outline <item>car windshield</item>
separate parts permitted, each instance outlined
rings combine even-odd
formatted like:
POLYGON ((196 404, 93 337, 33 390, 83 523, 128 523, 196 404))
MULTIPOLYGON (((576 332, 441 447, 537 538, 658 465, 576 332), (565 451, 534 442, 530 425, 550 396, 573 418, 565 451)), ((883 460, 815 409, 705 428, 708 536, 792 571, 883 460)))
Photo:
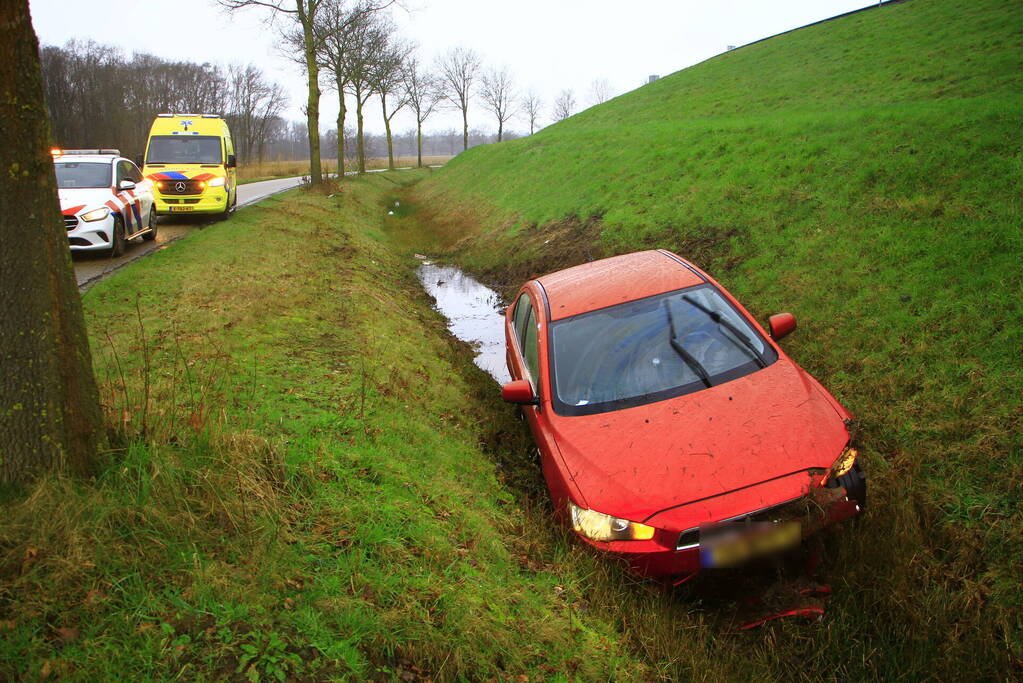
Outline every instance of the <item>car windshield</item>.
POLYGON ((213 136, 172 135, 166 136, 154 136, 150 139, 146 163, 189 164, 221 164, 221 138, 213 136))
POLYGON ((557 413, 569 415, 590 414, 652 402, 696 391, 744 376, 776 360, 774 350, 717 289, 708 284, 608 307, 551 324, 551 353, 553 396, 557 413))
POLYGON ((59 162, 55 164, 58 189, 99 188, 109 188, 112 183, 111 162, 59 162))

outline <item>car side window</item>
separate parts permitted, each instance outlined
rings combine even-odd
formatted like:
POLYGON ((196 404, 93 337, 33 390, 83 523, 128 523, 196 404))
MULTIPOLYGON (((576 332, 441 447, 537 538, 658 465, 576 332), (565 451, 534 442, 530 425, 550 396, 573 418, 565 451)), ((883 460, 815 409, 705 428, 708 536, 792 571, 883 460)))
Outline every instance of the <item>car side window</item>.
POLYGON ((129 179, 136 183, 139 183, 143 181, 143 177, 137 166, 131 162, 124 162, 127 167, 127 179, 129 179))
POLYGON ((527 318, 522 339, 522 345, 525 362, 533 382, 535 391, 539 391, 540 382, 538 352, 538 347, 537 326, 535 316, 535 312, 530 305, 530 309, 527 318))
POLYGON ((115 186, 119 187, 121 182, 124 180, 130 180, 131 178, 128 162, 123 160, 118 162, 117 162, 115 182, 115 186))
POLYGON ((516 303, 513 315, 513 322, 516 338, 519 343, 520 348, 523 348, 523 335, 525 328, 526 320, 532 308, 532 304, 527 293, 523 293, 518 299, 516 303))

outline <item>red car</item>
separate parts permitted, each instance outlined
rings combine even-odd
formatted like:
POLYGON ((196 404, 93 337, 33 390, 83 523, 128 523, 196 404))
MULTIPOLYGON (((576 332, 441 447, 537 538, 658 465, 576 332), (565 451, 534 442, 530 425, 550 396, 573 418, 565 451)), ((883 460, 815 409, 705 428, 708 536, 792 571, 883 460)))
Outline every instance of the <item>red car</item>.
POLYGON ((635 571, 650 576, 691 575, 702 568, 731 566, 793 545, 822 526, 856 516, 865 507, 866 483, 847 429, 851 416, 819 383, 786 355, 776 342, 797 326, 788 312, 771 316, 768 335, 734 297, 703 271, 669 251, 657 250, 614 257, 569 268, 526 282, 506 314, 507 362, 512 380, 501 389, 504 400, 521 405, 541 454, 542 469, 558 514, 590 545, 626 559, 635 571))

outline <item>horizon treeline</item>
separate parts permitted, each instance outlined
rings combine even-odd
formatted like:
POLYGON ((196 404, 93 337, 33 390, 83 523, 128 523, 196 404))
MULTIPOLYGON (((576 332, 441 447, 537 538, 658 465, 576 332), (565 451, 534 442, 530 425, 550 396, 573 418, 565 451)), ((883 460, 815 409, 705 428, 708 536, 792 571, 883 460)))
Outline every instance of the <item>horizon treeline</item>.
MULTIPOLYGON (((63 148, 116 148, 131 159, 143 153, 152 121, 160 112, 223 114, 231 128, 240 164, 248 164, 266 161, 301 160, 308 157, 308 136, 305 126, 280 116, 289 101, 281 85, 269 81, 255 65, 221 67, 213 64, 166 60, 149 54, 135 53, 129 58, 114 46, 72 40, 63 46, 43 45, 40 51, 44 83, 44 94, 51 121, 54 145, 63 148)), ((427 156, 453 156, 462 150, 463 132, 452 127, 423 135, 423 153, 427 156)), ((409 158, 417 153, 416 128, 412 127, 394 134, 394 155, 409 158)), ((384 134, 365 133, 365 154, 374 158, 387 157, 387 142, 384 134)), ((336 159, 337 128, 331 128, 321 135, 325 159, 336 159)), ((496 142, 496 134, 475 127, 469 131, 469 147, 496 142)), ((345 158, 357 158, 355 129, 345 126, 345 158)), ((504 140, 519 137, 517 132, 503 131, 504 140)))
POLYGON ((229 122, 239 158, 249 161, 263 158, 279 124, 281 113, 289 103, 283 87, 266 79, 261 70, 252 65, 230 65, 226 68, 208 63, 166 60, 150 54, 135 53, 128 59, 117 48, 91 42, 70 41, 63 47, 44 45, 40 51, 45 100, 50 115, 54 145, 64 148, 118 148, 124 156, 134 157, 143 153, 151 124, 158 113, 169 112, 222 114, 229 122))

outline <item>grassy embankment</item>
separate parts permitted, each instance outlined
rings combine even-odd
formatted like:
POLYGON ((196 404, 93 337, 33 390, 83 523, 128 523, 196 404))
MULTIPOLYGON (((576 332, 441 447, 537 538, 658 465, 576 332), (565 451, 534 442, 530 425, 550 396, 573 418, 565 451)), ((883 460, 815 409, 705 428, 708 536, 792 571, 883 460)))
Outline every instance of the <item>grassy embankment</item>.
POLYGON ((324 192, 298 191, 275 197, 120 270, 83 297, 112 446, 94 482, 51 478, 0 502, 0 679, 63 677, 72 680, 353 679, 645 680, 702 676, 721 680, 756 675, 763 665, 745 662, 748 639, 697 611, 678 609, 650 585, 633 582, 594 557, 551 523, 541 479, 521 425, 498 399, 495 384, 472 365, 469 349, 452 340, 413 276, 413 258, 393 249, 392 235, 408 238, 407 219, 384 219, 397 184, 417 178, 421 172, 373 175, 324 192))
MULTIPOLYGON (((299 161, 269 161, 261 163, 245 164, 240 166, 237 173, 239 184, 244 184, 280 178, 309 175, 309 160, 299 161)), ((384 169, 388 167, 387 157, 383 158, 371 158, 366 161, 367 170, 373 170, 384 169)), ((395 157, 395 164, 396 168, 415 167, 418 161, 416 157, 395 157)), ((444 164, 453 157, 447 156, 423 156, 423 165, 437 165, 444 164)), ((323 172, 328 173, 335 173, 337 169, 337 163, 326 159, 323 163, 323 172)), ((346 172, 355 169, 355 162, 351 160, 346 160, 346 172)))
POLYGON ((871 484, 871 514, 845 536, 830 569, 841 598, 820 631, 767 636, 779 651, 819 657, 817 675, 973 676, 1019 668, 1023 659, 1023 456, 1021 392, 1023 220, 1023 15, 1016 4, 989 0, 916 0, 842 18, 721 55, 549 127, 529 138, 467 151, 417 187, 410 198, 435 225, 434 244, 454 244, 447 254, 507 289, 535 274, 595 257, 657 246, 671 248, 707 268, 762 317, 786 309, 798 315, 800 331, 785 341, 786 349, 861 418, 860 440, 871 484))

